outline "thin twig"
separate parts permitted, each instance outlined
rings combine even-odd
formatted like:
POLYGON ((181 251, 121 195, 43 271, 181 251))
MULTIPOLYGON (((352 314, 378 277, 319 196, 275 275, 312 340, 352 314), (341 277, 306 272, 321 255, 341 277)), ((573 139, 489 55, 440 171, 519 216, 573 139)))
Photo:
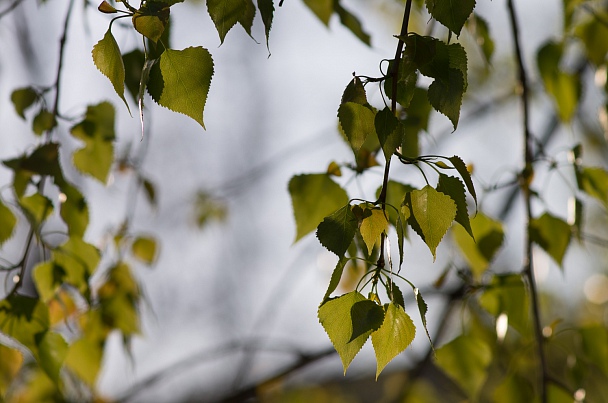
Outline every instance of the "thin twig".
POLYGON ((544 349, 544 338, 542 332, 539 303, 533 264, 533 246, 530 232, 532 218, 532 196, 530 186, 533 176, 533 169, 534 158, 533 149, 534 139, 530 131, 529 120, 529 93, 527 75, 523 60, 523 55, 519 38, 520 32, 513 0, 508 0, 507 4, 518 69, 518 80, 521 87, 522 120, 524 139, 524 153, 525 165, 521 175, 521 185, 526 207, 526 223, 525 250, 523 275, 528 279, 533 317, 533 324, 535 335, 538 358, 540 363, 540 398, 542 403, 548 403, 547 387, 550 380, 544 349))

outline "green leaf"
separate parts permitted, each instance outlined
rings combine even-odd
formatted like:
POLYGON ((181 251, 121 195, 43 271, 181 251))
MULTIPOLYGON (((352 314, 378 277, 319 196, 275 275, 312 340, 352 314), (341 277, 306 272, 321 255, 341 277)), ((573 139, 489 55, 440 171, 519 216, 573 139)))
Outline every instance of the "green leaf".
MULTIPOLYGON (((389 218, 390 222, 394 225, 396 225, 398 219, 401 214, 400 213, 401 206, 405 196, 405 194, 415 189, 414 187, 408 184, 403 184, 397 181, 389 180, 386 195, 386 202, 387 206, 385 210, 389 218)), ((376 192, 376 197, 379 197, 383 187, 379 187, 376 192)))
POLYGON ((434 350, 433 342, 427 327, 427 321, 426 316, 428 309, 428 307, 422 295, 417 287, 413 287, 413 289, 419 312, 423 326, 431 347, 434 350))
POLYGON ((577 329, 580 336, 582 350, 586 359, 590 361, 602 371, 604 375, 608 375, 608 332, 606 328, 600 325, 587 325, 577 329))
POLYGON ((585 167, 581 169, 578 179, 579 181, 579 188, 591 196, 599 200, 608 210, 608 171, 600 167, 585 167))
POLYGON ((27 217, 34 227, 39 227, 50 215, 53 211, 53 205, 51 200, 39 193, 35 193, 30 196, 22 197, 19 201, 19 203, 27 217))
POLYGON ((361 335, 354 340, 350 341, 353 330, 352 325, 351 309, 355 303, 366 300, 364 296, 357 291, 353 291, 338 298, 332 299, 323 304, 318 311, 318 317, 321 324, 325 330, 341 359, 345 373, 354 358, 368 339, 370 332, 361 335))
POLYGON ((449 160, 460 175, 464 182, 470 195, 472 196, 477 207, 477 199, 475 189, 469 172, 466 165, 460 157, 455 155, 451 157, 450 156, 449 160))
POLYGON ((608 26, 606 26, 605 21, 608 20, 608 13, 597 11, 593 11, 596 15, 590 18, 585 22, 577 26, 575 30, 575 35, 581 39, 584 45, 586 54, 588 58, 595 66, 599 66, 605 63, 606 55, 608 52, 608 42, 603 39, 608 37, 608 26))
POLYGON ((334 4, 334 8, 340 19, 341 24, 347 28, 364 43, 370 46, 371 44, 371 40, 370 36, 363 28, 359 19, 343 7, 337 0, 334 4))
POLYGON ((489 26, 486 20, 476 13, 473 13, 473 17, 468 20, 467 27, 475 39, 475 41, 481 50, 486 62, 490 63, 494 52, 495 46, 494 41, 490 34, 489 26))
POLYGON ((22 119, 26 119, 25 118, 24 112, 31 107, 38 99, 38 94, 33 88, 29 87, 25 87, 14 90, 11 95, 11 100, 14 106, 16 112, 22 119))
POLYGON ((20 370, 23 364, 23 355, 18 350, 1 345, 0 346, 0 397, 6 397, 6 394, 20 370))
POLYGON ((341 127, 345 134, 354 152, 357 153, 364 143, 367 137, 371 135, 375 135, 375 114, 370 108, 354 102, 347 102, 340 105, 338 112, 338 116, 341 127))
POLYGON ((351 209, 350 205, 346 205, 333 213, 327 217, 319 224, 316 235, 322 245, 339 257, 343 257, 354 237, 358 226, 358 221, 351 209))
POLYGON ((126 88, 135 102, 137 102, 139 98, 138 96, 140 87, 140 83, 142 76, 142 72, 145 61, 145 56, 144 52, 138 49, 134 49, 134 50, 122 56, 124 68, 125 68, 125 82, 126 88))
POLYGON ((450 69, 448 80, 443 81, 439 80, 435 80, 429 87, 428 92, 428 98, 431 105, 435 109, 449 118, 453 125, 454 130, 457 129, 465 86, 461 75, 453 69, 450 69))
POLYGON ((114 121, 115 113, 113 105, 108 102, 103 102, 97 105, 88 106, 85 118, 83 121, 72 127, 71 133, 74 137, 83 141, 86 145, 81 149, 76 151, 73 156, 74 165, 80 171, 90 175, 103 183, 106 183, 114 157, 114 150, 113 141, 115 140, 114 121))
POLYGON ((38 351, 38 345, 37 338, 48 330, 50 324, 48 307, 38 299, 22 296, 14 295, 0 301, 0 332, 17 341, 37 355, 38 351))
POLYGON ((68 234, 74 236, 83 237, 89 222, 89 211, 88 206, 84 197, 75 187, 64 182, 59 185, 61 191, 65 197, 65 200, 61 202, 60 210, 60 214, 63 220, 66 224, 68 228, 68 234))
POLYGON ((207 6, 208 12, 217 30, 220 37, 221 43, 223 43, 226 35, 235 24, 240 21, 246 11, 247 4, 246 3, 247 0, 207 0, 207 6))
POLYGON ((362 105, 368 105, 365 88, 361 81, 358 77, 354 77, 349 83, 345 89, 342 96, 341 100, 341 104, 344 104, 348 102, 353 102, 362 105))
POLYGON ((349 258, 341 257, 338 262, 332 274, 328 288, 323 298, 321 305, 328 301, 331 294, 338 286, 340 282, 345 266, 349 260, 349 258))
POLYGON ((98 266, 100 259, 100 253, 94 246, 83 241, 82 238, 73 236, 69 238, 66 242, 53 251, 53 258, 57 265, 61 266, 65 272, 65 282, 71 284, 86 297, 88 297, 89 287, 88 280, 98 266))
POLYGON ((350 342, 356 339, 360 336, 374 331, 380 328, 384 319, 384 309, 375 302, 368 299, 357 302, 351 307, 352 330, 352 334, 349 341, 350 342))
POLYGON ((125 84, 125 65, 118 45, 109 28, 103 38, 93 47, 92 54, 93 60, 99 71, 109 79, 115 91, 123 101, 130 113, 130 108, 124 96, 125 84))
POLYGON ((349 200, 345 190, 343 189, 326 174, 308 174, 294 176, 290 181, 288 186, 292 201, 297 230, 295 240, 297 241, 304 236, 316 228, 325 217, 347 204, 349 200))
POLYGON ((453 227, 453 234, 456 242, 476 279, 479 279, 488 267, 495 255, 502 245, 504 240, 504 233, 502 223, 492 219, 479 211, 476 216, 470 221, 471 226, 475 239, 474 241, 462 226, 453 227))
POLYGON ((502 313, 507 315, 509 324, 523 334, 526 334, 530 327, 529 318, 529 302, 527 290, 521 276, 517 274, 496 274, 492 279, 479 298, 480 305, 493 316, 497 319, 502 313))
POLYGON ((333 13, 334 9, 334 0, 304 0, 305 5, 327 26, 329 23, 330 18, 333 13))
POLYGON ((244 29, 250 37, 252 37, 251 32, 252 27, 256 12, 255 6, 252 0, 244 0, 244 7, 245 7, 244 11, 241 15, 241 17, 238 22, 244 29))
POLYGON ((457 178, 452 176, 448 176, 444 174, 439 174, 439 179, 437 187, 437 191, 438 191, 447 195, 455 202, 457 209, 455 220, 457 222, 468 232, 471 237, 474 237, 470 224, 466 201, 465 188, 462 182, 457 178))
POLYGON ((59 383, 60 379, 60 370, 62 366, 68 350, 68 345, 62 336, 57 333, 48 331, 38 336, 38 359, 41 367, 45 372, 55 383, 59 383))
POLYGON ((373 347, 376 355, 377 363, 376 380, 385 366, 410 345, 414 338, 416 329, 411 319, 402 306, 392 303, 384 305, 386 310, 384 321, 381 327, 371 335, 373 347))
MULTIPOLYGON (((397 101, 406 111, 409 107, 415 92, 418 75, 415 65, 411 61, 406 58, 400 64, 397 83, 397 101)), ((391 99, 393 99, 393 75, 391 74, 394 64, 394 60, 390 60, 386 71, 389 73, 384 82, 384 89, 387 96, 391 99)))
POLYGON ((17 219, 12 211, 0 200, 0 246, 9 239, 12 235, 17 222, 17 219))
POLYGON ((563 258, 570 242, 572 231, 570 226, 563 220, 551 215, 545 212, 541 217, 533 219, 530 224, 530 232, 531 240, 543 248, 555 261, 558 265, 562 265, 563 258))
POLYGON ((548 94, 552 96, 560 118, 564 122, 569 122, 575 114, 581 94, 581 86, 580 77, 577 75, 565 73, 558 67, 562 58, 563 49, 562 45, 550 41, 540 48, 537 54, 537 63, 543 82, 548 94))
POLYGON ((99 11, 106 14, 111 14, 119 12, 109 3, 105 0, 103 0, 98 7, 98 11, 99 11))
POLYGON ((427 184, 422 190, 415 190, 411 192, 411 210, 412 214, 419 226, 420 231, 422 232, 421 236, 429 248, 434 258, 436 257, 436 248, 456 217, 457 206, 449 196, 439 192, 427 184))
POLYGON ((32 129, 36 135, 41 135, 46 132, 51 130, 57 126, 57 122, 53 113, 46 110, 47 109, 42 109, 34 118, 32 125, 32 129))
POLYGON ((156 259, 157 255, 157 243, 155 239, 151 237, 137 237, 132 244, 131 250, 134 256, 144 263, 148 265, 153 264, 156 259))
POLYGON ((413 95, 411 101, 407 110, 407 114, 405 119, 401 121, 400 129, 404 132, 399 136, 402 138, 401 151, 404 156, 414 158, 418 157, 420 153, 419 148, 418 135, 420 131, 427 130, 429 118, 432 108, 428 100, 427 90, 417 87, 413 91, 413 95))
POLYGON ((389 278, 386 281, 385 287, 387 294, 390 298, 391 302, 402 307, 405 307, 405 303, 404 299, 403 294, 399 288, 396 283, 389 278))
POLYGON ((454 379, 472 401, 476 401, 476 398, 483 385, 488 374, 487 370, 492 358, 491 350, 483 340, 468 336, 461 335, 436 351, 436 357, 438 366, 453 379, 454 379))
MULTIPOLYGON (((497 386, 492 396, 494 403, 510 403, 531 402, 535 401, 535 392, 533 387, 529 380, 517 374, 510 374, 497 386)), ((555 403, 552 399, 548 401, 555 403)), ((573 400, 571 396, 569 400, 573 400)))
POLYGON ((386 107, 377 113, 374 121, 375 129, 382 147, 385 158, 388 161, 391 157, 393 153, 401 144, 402 140, 401 135, 402 131, 397 130, 400 123, 399 121, 389 107, 386 107))
POLYGON ((141 34, 155 43, 161 38, 169 21, 170 11, 169 5, 164 2, 148 2, 133 14, 132 21, 134 28, 141 34))
POLYGON ((72 343, 68 350, 65 360, 66 365, 79 377, 90 386, 94 386, 100 369, 103 355, 103 345, 96 341, 86 338, 82 338, 72 343))
POLYGON ((460 35, 461 30, 469 16, 475 7, 475 0, 463 0, 459 1, 447 0, 425 0, 426 7, 433 18, 445 26, 457 35, 460 35))
MULTIPOLYGON (((175 112, 181 113, 195 119, 204 129, 203 114, 205 105, 214 70, 214 66, 211 54, 203 47, 190 47, 183 50, 177 50, 167 49, 160 57, 160 61, 152 67, 148 85, 148 91, 156 103, 175 112)), ((221 1, 230 4, 231 1, 221 1)))
POLYGON ((107 281, 100 288, 98 292, 101 310, 101 315, 105 324, 111 328, 119 329, 124 336, 128 336, 134 334, 139 333, 139 317, 137 311, 137 304, 140 294, 138 284, 132 275, 129 266, 121 262, 110 269, 107 281))
POLYGON ((36 288, 42 300, 46 302, 52 299, 63 283, 66 275, 66 273, 62 266, 58 265, 54 260, 48 260, 37 265, 33 270, 33 278, 36 285, 36 288))
POLYGON ((381 209, 375 208, 369 210, 371 214, 363 218, 359 228, 363 240, 367 247, 369 253, 371 254, 373 248, 383 232, 388 231, 388 221, 384 211, 381 209))
POLYGON ((257 3, 261 18, 265 28, 265 32, 267 48, 269 49, 269 36, 272 25, 274 13, 275 10, 273 0, 257 0, 257 3))

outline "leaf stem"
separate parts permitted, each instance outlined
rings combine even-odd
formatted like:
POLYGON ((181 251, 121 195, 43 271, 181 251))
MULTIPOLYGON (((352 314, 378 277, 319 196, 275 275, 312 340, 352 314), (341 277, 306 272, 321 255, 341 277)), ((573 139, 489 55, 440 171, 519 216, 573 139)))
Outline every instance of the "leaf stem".
POLYGON ((522 120, 524 139, 524 152, 525 166, 521 176, 521 187, 524 197, 526 212, 526 224, 525 247, 524 266, 522 274, 527 280, 529 284, 533 318, 533 324, 535 335, 538 358, 540 362, 540 397, 542 403, 548 403, 548 394, 547 390, 550 379, 544 349, 544 338, 542 332, 537 286, 534 274, 533 253, 531 234, 531 222, 533 218, 531 204, 532 198, 530 187, 534 172, 533 164, 534 160, 533 147, 534 140, 529 127, 529 90, 526 70, 523 61, 523 56, 519 38, 520 32, 513 0, 508 0, 507 4, 509 17, 515 50, 516 60, 518 68, 518 80, 521 88, 522 120))

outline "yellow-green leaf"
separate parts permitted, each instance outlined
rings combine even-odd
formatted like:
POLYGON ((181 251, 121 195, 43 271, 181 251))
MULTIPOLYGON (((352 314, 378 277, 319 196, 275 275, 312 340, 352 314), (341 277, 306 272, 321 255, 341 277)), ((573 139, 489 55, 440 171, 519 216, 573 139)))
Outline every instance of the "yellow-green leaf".
POLYGON ((345 373, 353 359, 358 353, 367 340, 371 331, 361 335, 351 341, 352 332, 353 332, 352 324, 351 309, 355 303, 366 300, 364 296, 356 291, 354 291, 337 298, 329 300, 320 307, 318 313, 318 317, 321 324, 327 333, 334 347, 338 353, 341 359, 345 373))
POLYGON ((382 233, 388 230, 388 220, 383 210, 379 209, 373 209, 369 210, 371 214, 363 218, 359 229, 362 237, 367 247, 369 253, 371 253, 372 249, 382 233))
POLYGON ((295 241, 297 241, 317 227, 325 217, 347 204, 349 200, 345 190, 343 189, 326 174, 307 174, 294 176, 289 183, 289 192, 291 196, 296 224, 296 234, 295 241))
POLYGON ((90 386, 94 386, 101 366, 103 351, 103 345, 96 341, 85 338, 81 338, 73 343, 69 348, 65 360, 66 365, 78 376, 90 386))
POLYGON ((541 217, 533 219, 530 224, 530 232, 531 240, 543 248, 555 261, 558 265, 562 266, 562 261, 571 239, 572 231, 570 226, 563 220, 551 215, 545 212, 541 217))
POLYGON ((307 7, 324 23, 322 24, 328 25, 331 16, 334 10, 334 0, 303 0, 307 7))
POLYGON ((34 226, 37 227, 45 221, 53 211, 53 203, 47 198, 39 193, 35 193, 30 196, 22 197, 19 202, 27 217, 34 226))
POLYGON ((72 127, 71 134, 78 139, 82 140, 85 144, 84 148, 76 151, 73 156, 74 165, 80 171, 90 175, 105 184, 114 158, 114 150, 113 141, 115 140, 114 121, 115 114, 114 107, 108 102, 102 102, 100 104, 88 107, 85 118, 83 121, 72 127))
POLYGON ((24 112, 34 104, 38 98, 38 94, 35 90, 30 87, 20 88, 13 91, 11 95, 11 100, 18 115, 23 119, 25 119, 24 112))
POLYGON ((175 112, 181 113, 192 118, 204 128, 203 113, 214 70, 213 60, 209 52, 204 47, 190 47, 183 50, 177 50, 167 49, 160 57, 159 62, 154 65, 151 70, 148 85, 148 91, 156 103, 175 112))
POLYGON ((5 242, 12 236, 17 220, 13 212, 0 200, 0 247, 5 242))
POLYGON ((114 89, 125 104, 130 114, 130 108, 124 96, 125 84, 125 68, 122 56, 118 45, 109 28, 103 38, 93 47, 92 56, 95 64, 99 71, 109 79, 114 89))
POLYGON ((54 382, 58 383, 60 371, 67 353, 68 345, 62 336, 54 332, 48 331, 39 337, 38 348, 38 358, 40 365, 45 372, 54 382))
POLYGON ((353 102, 347 102, 340 105, 338 112, 338 116, 341 127, 345 134, 353 150, 357 153, 369 136, 376 136, 375 127, 375 113, 369 107, 353 102))
POLYGON ((131 248, 133 255, 144 263, 148 265, 153 264, 157 256, 157 244, 155 239, 151 237, 142 237, 135 238, 131 248))
POLYGON ((32 128, 33 132, 37 135, 41 135, 46 132, 51 130, 57 126, 57 122, 55 118, 54 114, 44 109, 42 109, 34 118, 32 124, 32 128))
POLYGON ((426 7, 433 18, 448 28, 458 36, 467 19, 472 12, 476 4, 475 0, 462 0, 457 2, 453 1, 437 0, 425 0, 426 7))
POLYGON ((487 216, 479 211, 476 216, 470 220, 471 228, 475 238, 474 241, 462 226, 456 226, 452 229, 455 240, 476 279, 479 279, 488 267, 497 252, 503 244, 504 236, 503 228, 501 223, 487 216))
POLYGON ((377 361, 376 380, 386 365, 409 346, 414 339, 416 330, 415 326, 411 319, 402 306, 391 302, 385 306, 385 317, 381 327, 371 335, 373 345, 377 361))
POLYGON ((3 345, 0 345, 0 397, 5 397, 7 391, 20 370, 23 363, 23 355, 18 350, 7 347, 3 345))
POLYGON ((49 329, 49 312, 48 307, 37 298, 33 298, 14 295, 6 299, 0 301, 0 332, 1 332, 17 341, 37 355, 38 351, 38 336, 43 334, 49 329))

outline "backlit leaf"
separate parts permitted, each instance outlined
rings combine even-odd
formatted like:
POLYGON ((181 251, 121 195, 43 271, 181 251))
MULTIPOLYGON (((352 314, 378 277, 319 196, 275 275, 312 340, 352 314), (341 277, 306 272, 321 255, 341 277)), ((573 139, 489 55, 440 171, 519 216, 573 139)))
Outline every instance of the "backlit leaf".
POLYGON ((457 209, 453 200, 448 196, 436 190, 427 184, 423 189, 411 191, 411 211, 413 216, 417 222, 422 233, 423 239, 429 248, 434 258, 436 257, 436 249, 441 240, 451 225, 455 218, 457 209))
POLYGON ((463 96, 465 89, 464 82, 462 78, 462 75, 454 71, 454 69, 450 69, 448 80, 444 81, 436 80, 429 86, 428 93, 429 102, 435 109, 449 118, 452 123, 455 131, 457 127, 459 119, 463 96))
POLYGON ((0 344, 0 397, 5 397, 6 393, 22 366, 23 362, 23 355, 17 350, 0 344))
POLYGON ((25 119, 24 112, 34 104, 38 100, 38 95, 36 91, 30 87, 20 88, 13 91, 11 95, 11 100, 18 115, 23 119, 25 119))
MULTIPOLYGON (((511 403, 530 402, 535 401, 535 392, 530 380, 516 374, 509 374, 496 388, 492 397, 494 403, 511 403)), ((552 400, 548 400, 553 403, 557 403, 552 400)))
POLYGON ((134 256, 144 263, 148 265, 153 264, 157 256, 157 243, 155 239, 151 237, 143 237, 143 236, 135 239, 131 246, 131 250, 134 256))
POLYGON ((325 217, 347 204, 349 200, 345 190, 343 189, 326 174, 308 174, 294 176, 290 181, 288 186, 292 201, 297 230, 296 231, 295 242, 316 228, 325 217))
POLYGON ((564 122, 569 122, 572 118, 577 108, 581 94, 581 85, 580 78, 576 75, 567 73, 561 70, 559 66, 562 58, 563 49, 561 45, 554 42, 548 42, 538 51, 537 60, 539 71, 548 94, 551 95, 556 106, 560 119, 564 122))
POLYGON ((5 242, 12 236, 17 220, 13 212, 0 200, 0 247, 5 242))
POLYGON ((251 31, 256 12, 255 6, 252 0, 244 0, 244 10, 238 22, 244 29, 251 38, 251 31))
POLYGON ((53 113, 43 108, 34 118, 32 124, 32 128, 33 132, 37 135, 41 135, 46 132, 51 130, 57 126, 57 122, 53 113))
POLYGON ((455 202, 457 209, 455 221, 462 225, 472 238, 474 236, 470 224, 465 195, 465 188, 462 182, 458 178, 440 173, 437 188, 438 191, 447 195, 455 202))
POLYGON ((141 34, 155 43, 161 38, 168 23, 169 22, 170 10, 167 4, 159 2, 148 2, 132 15, 132 21, 134 28, 141 34))
POLYGON ((89 385, 94 386, 100 369, 103 355, 103 345, 97 341, 89 339, 85 337, 78 340, 71 344, 68 350, 65 360, 66 365, 79 377, 89 385))
POLYGON ((86 200, 79 190, 65 182, 59 186, 61 191, 65 197, 65 200, 61 202, 60 213, 61 216, 68 228, 68 234, 81 237, 83 236, 88 226, 89 220, 89 209, 86 200))
POLYGON ((433 18, 445 26, 457 35, 459 35, 463 26, 475 7, 475 0, 448 1, 444 0, 425 0, 426 7, 433 18))
POLYGON ((116 41, 109 28, 103 38, 93 47, 92 54, 94 62, 99 71, 109 79, 115 91, 123 101, 130 113, 129 106, 124 96, 125 82, 125 68, 122 56, 120 50, 116 41))
POLYGON ((402 306, 392 303, 385 304, 386 313, 381 327, 371 335, 373 345, 377 361, 376 380, 386 365, 409 346, 415 337, 415 332, 416 328, 411 319, 402 306))
POLYGON ((246 0, 207 0, 207 6, 208 12, 216 28, 220 37, 221 43, 223 43, 226 35, 235 24, 240 21, 246 10, 246 0))
POLYGON ((371 44, 371 40, 370 36, 363 28, 361 23, 357 17, 343 7, 337 0, 334 4, 335 11, 338 15, 340 19, 341 24, 347 28, 364 43, 369 46, 371 44))
POLYGON ((348 259, 344 257, 341 257, 338 262, 332 274, 328 288, 323 298, 322 305, 327 301, 331 294, 338 286, 340 282, 342 275, 344 269, 348 259))
POLYGON ((265 32, 267 48, 269 48, 269 36, 272 25, 275 10, 273 0, 257 0, 257 3, 261 18, 265 28, 265 32))
POLYGON ((331 16, 334 10, 334 0, 303 0, 307 7, 324 23, 322 24, 328 25, 331 16))
POLYGON ((584 45, 587 57, 594 65, 599 66, 604 63, 608 52, 608 42, 602 39, 608 37, 608 26, 604 23, 607 19, 608 15, 606 12, 595 11, 599 17, 599 21, 595 16, 589 17, 587 21, 577 26, 574 33, 581 39, 584 45))
POLYGON ((48 260, 37 265, 33 270, 33 278, 36 285, 36 289, 43 301, 47 302, 54 297, 59 288, 63 284, 66 273, 62 267, 52 260, 48 260))
POLYGON ((354 102, 347 102, 340 105, 338 112, 338 116, 340 124, 353 150, 357 153, 365 141, 368 136, 375 136, 375 113, 367 107, 354 102))
POLYGON ((498 318, 502 314, 507 314, 509 325, 511 325, 521 333, 524 334, 529 330, 529 301, 526 287, 520 275, 506 274, 496 274, 492 279, 489 285, 480 296, 479 301, 480 305, 491 314, 494 318, 498 318))
POLYGON ((19 201, 19 203, 28 218, 34 227, 37 227, 48 218, 53 211, 53 203, 47 198, 39 193, 35 193, 30 196, 22 197, 19 201))
POLYGON ((440 348, 436 352, 437 365, 447 374, 465 391, 472 401, 475 401, 478 394, 485 381, 488 374, 487 370, 492 358, 492 354, 490 349, 486 343, 481 339, 463 335, 456 338, 440 348))
POLYGON ((563 220, 545 212, 541 217, 533 219, 530 224, 530 232, 531 240, 540 246, 554 259, 557 264, 561 266, 563 258, 570 242, 572 231, 570 226, 563 220))
POLYGON ((475 189, 471 177, 471 175, 468 170, 466 165, 460 157, 455 155, 451 157, 450 156, 449 160, 460 175, 466 186, 469 193, 473 198, 477 206, 477 199, 475 189))
POLYGON ((340 297, 328 301, 321 306, 318 311, 318 317, 321 324, 325 330, 341 359, 345 373, 354 358, 368 339, 370 332, 361 335, 354 340, 350 341, 353 330, 352 326, 351 309, 355 303, 366 300, 364 296, 357 291, 353 291, 340 297))
POLYGON ((608 209, 608 171, 600 167, 585 167, 581 169, 579 177, 579 188, 602 203, 608 209))
POLYGON ((109 3, 105 0, 103 0, 98 7, 98 9, 100 12, 108 14, 117 13, 117 10, 109 3))
POLYGON ((586 358, 598 367, 602 371, 604 375, 608 374, 608 332, 606 328, 600 325, 586 325, 578 329, 581 340, 581 348, 586 358))
POLYGON ((479 211, 476 216, 470 220, 472 231, 476 240, 473 240, 463 227, 456 226, 452 229, 455 240, 470 268, 475 278, 479 279, 488 267, 495 255, 502 245, 504 240, 504 233, 502 224, 498 221, 492 219, 479 211))
POLYGON ((103 102, 97 105, 88 106, 86 115, 83 121, 72 127, 71 134, 76 138, 84 142, 85 146, 74 153, 73 158, 74 164, 77 169, 82 172, 90 175, 103 183, 106 183, 114 157, 114 148, 113 143, 115 139, 114 122, 115 113, 113 105, 108 102, 103 102))
POLYGON ((467 26, 468 29, 474 37, 477 44, 480 48, 487 63, 490 63, 494 52, 495 46, 494 41, 491 36, 489 27, 487 21, 478 14, 474 13, 472 18, 469 19, 467 26))
POLYGON ((339 257, 343 257, 354 237, 356 232, 358 223, 357 219, 351 210, 350 205, 346 205, 325 218, 318 226, 316 235, 322 245, 339 257))
POLYGON ((352 330, 352 334, 349 341, 352 341, 356 339, 360 336, 376 330, 382 325, 384 318, 384 309, 375 302, 368 299, 357 302, 351 307, 352 330))
MULTIPOLYGON (((149 76, 148 91, 156 103, 173 111, 187 115, 196 121, 204 128, 203 113, 214 70, 214 65, 211 55, 204 47, 190 47, 183 50, 177 50, 167 49, 160 57, 160 61, 153 66, 149 76)), ((231 1, 221 1, 227 3, 231 1)))
POLYGON ((392 111, 387 107, 377 113, 374 121, 375 129, 382 147, 385 158, 388 161, 391 157, 393 153, 401 144, 401 131, 397 130, 400 123, 399 121, 392 111))
POLYGON ((388 221, 384 211, 381 209, 375 208, 370 210, 369 210, 371 214, 362 220, 359 230, 368 250, 370 254, 374 246, 379 239, 382 233, 388 231, 388 221))
POLYGON ((354 77, 349 83, 345 89, 342 96, 341 100, 341 104, 349 102, 353 102, 362 105, 368 104, 365 88, 362 82, 358 77, 354 77))
POLYGON ((37 338, 48 330, 49 326, 49 316, 48 307, 38 299, 22 296, 14 295, 0 301, 0 332, 14 339, 30 350, 36 355, 38 351, 38 343, 37 338))
POLYGON ((65 270, 65 281, 72 285, 86 297, 89 289, 88 280, 98 266, 100 259, 100 253, 94 246, 85 242, 79 237, 70 237, 66 242, 54 250, 52 255, 55 262, 65 270))

